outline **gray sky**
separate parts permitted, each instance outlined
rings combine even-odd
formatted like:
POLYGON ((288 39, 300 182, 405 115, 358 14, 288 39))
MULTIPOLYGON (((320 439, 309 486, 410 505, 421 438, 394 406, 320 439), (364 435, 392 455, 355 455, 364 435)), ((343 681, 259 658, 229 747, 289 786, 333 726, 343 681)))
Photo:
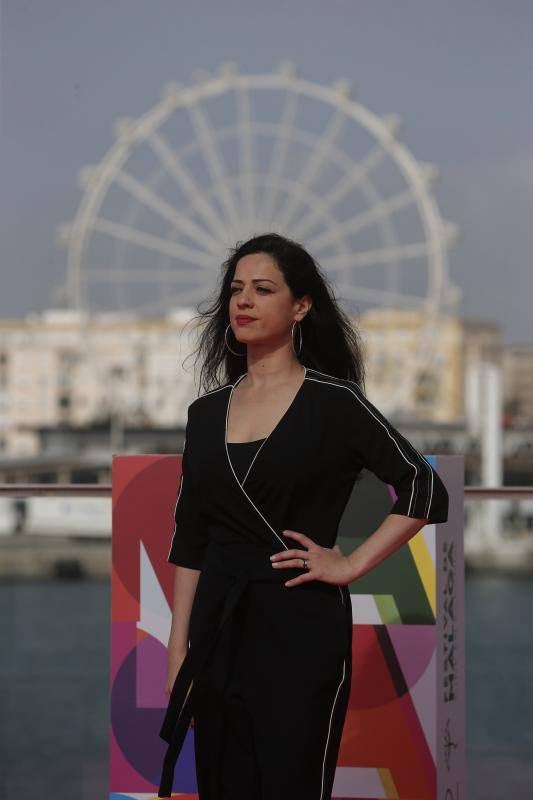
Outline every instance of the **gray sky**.
POLYGON ((141 115, 158 101, 161 86, 172 79, 189 84, 194 68, 215 71, 223 61, 235 61, 243 72, 274 71, 281 60, 292 60, 301 76, 327 85, 341 76, 352 80, 356 99, 378 114, 398 112, 404 120, 401 138, 419 160, 437 163, 442 175, 435 191, 443 216, 461 225, 461 238, 449 255, 452 280, 464 289, 463 315, 501 323, 506 342, 533 341, 531 298, 533 294, 533 46, 533 3, 526 0, 442 2, 423 0, 302 0, 258 2, 254 0, 186 0, 2 0, 1 49, 2 178, 0 192, 0 316, 11 317, 52 305, 52 289, 64 279, 67 253, 54 242, 57 224, 72 219, 81 197, 76 175, 81 165, 98 163, 114 140, 112 125, 116 117, 141 115))

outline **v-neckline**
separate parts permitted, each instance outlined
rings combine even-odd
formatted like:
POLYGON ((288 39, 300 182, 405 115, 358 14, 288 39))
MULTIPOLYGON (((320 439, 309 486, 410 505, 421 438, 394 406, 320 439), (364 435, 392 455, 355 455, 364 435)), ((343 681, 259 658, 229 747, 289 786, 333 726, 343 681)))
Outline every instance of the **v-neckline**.
POLYGON ((226 413, 224 433, 224 442, 227 460, 235 479, 243 491, 244 484, 256 459, 263 448, 273 435, 280 427, 295 404, 303 390, 307 376, 307 367, 303 365, 304 369, 304 375, 303 380, 287 408, 274 427, 266 437, 264 437, 252 460, 241 484, 232 464, 228 448, 228 444, 235 444, 235 442, 228 442, 227 438, 228 422, 232 396, 235 388, 248 373, 244 373, 232 384, 226 406, 226 413))

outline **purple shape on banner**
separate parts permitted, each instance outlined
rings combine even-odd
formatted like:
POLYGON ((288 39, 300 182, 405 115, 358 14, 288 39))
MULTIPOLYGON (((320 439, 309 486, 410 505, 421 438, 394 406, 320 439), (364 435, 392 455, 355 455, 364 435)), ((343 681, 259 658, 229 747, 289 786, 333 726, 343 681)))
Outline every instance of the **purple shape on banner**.
POLYGON ((164 691, 167 671, 167 651, 158 640, 151 636, 146 636, 139 641, 136 648, 137 672, 136 699, 138 708, 159 708, 166 709, 168 702, 168 698, 164 691))
MULTIPOLYGON (((159 785, 161 771, 164 754, 168 745, 159 736, 164 714, 164 708, 139 708, 136 701, 137 669, 137 646, 127 655, 116 674, 111 693, 111 725, 117 743, 123 756, 144 779, 159 785)), ((183 749, 176 768, 174 790, 186 793, 195 793, 197 789, 194 759, 193 729, 187 733, 183 749)), ((167 650, 159 643, 155 642, 156 648, 160 648, 165 659, 167 650)), ((127 791, 136 792, 136 787, 130 786, 127 791)), ((155 655, 159 661, 161 656, 155 655)))
POLYGON ((436 646, 437 629, 435 625, 403 625, 389 624, 387 629, 400 665, 404 678, 409 689, 417 682, 426 670, 436 646))

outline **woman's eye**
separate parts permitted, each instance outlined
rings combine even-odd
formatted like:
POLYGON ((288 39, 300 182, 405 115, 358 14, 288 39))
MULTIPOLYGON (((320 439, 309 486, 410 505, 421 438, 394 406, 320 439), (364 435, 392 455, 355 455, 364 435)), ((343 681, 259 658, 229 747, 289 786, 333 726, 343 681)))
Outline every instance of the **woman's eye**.
MULTIPOLYGON (((256 286, 258 292, 265 293, 271 293, 271 290, 270 290, 265 287, 258 286, 257 288, 256 286)), ((231 287, 230 289, 230 293, 233 294, 239 291, 240 287, 231 287)))

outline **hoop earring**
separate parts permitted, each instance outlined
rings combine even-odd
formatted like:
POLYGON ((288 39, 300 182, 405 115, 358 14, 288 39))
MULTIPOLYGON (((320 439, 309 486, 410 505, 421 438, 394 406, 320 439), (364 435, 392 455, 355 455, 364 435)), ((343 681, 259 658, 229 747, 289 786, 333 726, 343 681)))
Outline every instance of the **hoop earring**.
POLYGON ((232 349, 228 343, 227 338, 228 329, 232 326, 229 322, 227 327, 226 327, 224 336, 226 348, 232 353, 238 356, 246 356, 246 349, 244 352, 240 353, 233 350, 232 349))
POLYGON ((295 355, 299 355, 301 351, 303 342, 303 338, 300 324, 298 321, 294 321, 292 326, 291 333, 291 338, 293 351, 295 355), (300 345, 298 351, 295 350, 294 343, 294 326, 298 323, 298 329, 300 337, 300 345))

